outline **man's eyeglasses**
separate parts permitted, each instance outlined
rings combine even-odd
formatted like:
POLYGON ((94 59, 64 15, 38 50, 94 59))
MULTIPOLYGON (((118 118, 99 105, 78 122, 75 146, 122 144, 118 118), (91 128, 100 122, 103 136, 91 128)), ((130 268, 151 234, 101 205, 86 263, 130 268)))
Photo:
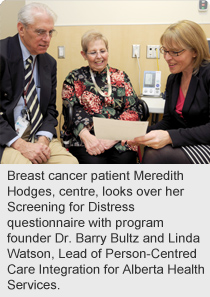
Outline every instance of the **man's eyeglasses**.
POLYGON ((49 33, 50 38, 51 37, 56 36, 57 32, 56 30, 53 30, 55 29, 49 31, 49 32, 45 30, 41 29, 35 29, 34 32, 40 37, 47 37, 49 33))
POLYGON ((184 49, 183 49, 179 51, 169 51, 165 50, 162 46, 160 49, 160 53, 166 55, 167 53, 171 56, 180 56, 181 54, 182 53, 186 50, 184 49))
POLYGON ((87 54, 93 57, 97 56, 97 54, 103 55, 107 53, 107 50, 102 50, 98 51, 95 51, 87 52, 87 54))

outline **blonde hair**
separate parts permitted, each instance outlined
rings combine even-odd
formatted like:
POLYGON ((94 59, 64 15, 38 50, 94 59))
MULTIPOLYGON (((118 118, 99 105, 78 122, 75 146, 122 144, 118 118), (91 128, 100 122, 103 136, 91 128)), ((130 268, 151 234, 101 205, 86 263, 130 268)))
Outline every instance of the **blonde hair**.
POLYGON ((160 39, 160 43, 165 46, 169 49, 173 50, 175 45, 182 49, 186 49, 191 51, 195 51, 196 55, 194 59, 193 67, 194 69, 193 73, 198 73, 199 67, 204 65, 210 62, 210 57, 208 44, 206 36, 203 30, 197 23, 187 20, 183 20, 169 26, 162 35, 160 39))
POLYGON ((99 39, 104 41, 107 51, 108 49, 108 41, 106 37, 101 33, 95 30, 90 30, 85 33, 84 34, 82 37, 81 42, 82 50, 86 53, 88 49, 88 46, 89 42, 90 42, 94 40, 98 40, 99 39))

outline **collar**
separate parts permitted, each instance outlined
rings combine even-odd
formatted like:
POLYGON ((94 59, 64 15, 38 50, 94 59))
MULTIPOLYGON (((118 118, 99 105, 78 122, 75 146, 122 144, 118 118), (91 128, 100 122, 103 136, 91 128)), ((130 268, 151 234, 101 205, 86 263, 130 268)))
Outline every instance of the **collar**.
POLYGON ((31 56, 33 57, 33 61, 35 61, 35 59, 36 55, 31 55, 31 54, 25 46, 21 40, 20 36, 18 35, 19 40, 22 53, 23 58, 23 62, 24 62, 29 58, 27 57, 31 56))

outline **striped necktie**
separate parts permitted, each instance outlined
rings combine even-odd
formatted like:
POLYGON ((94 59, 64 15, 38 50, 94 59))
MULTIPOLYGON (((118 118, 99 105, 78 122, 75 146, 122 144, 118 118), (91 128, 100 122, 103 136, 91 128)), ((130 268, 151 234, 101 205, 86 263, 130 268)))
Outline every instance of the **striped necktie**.
POLYGON ((30 142, 32 138, 42 123, 43 119, 43 117, 40 110, 40 107, 37 95, 36 88, 34 81, 33 74, 32 66, 33 58, 31 55, 26 61, 25 70, 25 85, 24 89, 25 97, 24 95, 29 112, 30 121, 31 125, 31 129, 29 137, 30 142))

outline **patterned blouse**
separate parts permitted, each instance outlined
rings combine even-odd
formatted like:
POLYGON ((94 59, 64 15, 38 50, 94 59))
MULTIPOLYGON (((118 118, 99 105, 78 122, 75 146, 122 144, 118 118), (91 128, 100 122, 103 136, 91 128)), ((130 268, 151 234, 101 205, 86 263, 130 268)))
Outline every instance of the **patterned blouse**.
MULTIPOLYGON (((88 128, 91 134, 94 134, 92 116, 122 120, 138 121, 140 118, 138 108, 138 98, 126 73, 117 69, 108 66, 111 78, 112 92, 109 97, 104 97, 99 94, 95 87, 90 75, 89 66, 74 70, 68 74, 63 84, 62 97, 64 99, 68 99, 74 108, 73 119, 73 127, 72 131, 65 131, 64 141, 68 143, 69 146, 84 146, 78 135, 84 127, 88 128)), ((93 72, 97 84, 106 95, 108 90, 107 79, 107 71, 106 67, 101 73, 93 72)), ((130 149, 127 145, 123 146, 118 142, 114 147, 120 152, 130 149)), ((65 129, 65 123, 64 125, 64 131, 65 129)))

